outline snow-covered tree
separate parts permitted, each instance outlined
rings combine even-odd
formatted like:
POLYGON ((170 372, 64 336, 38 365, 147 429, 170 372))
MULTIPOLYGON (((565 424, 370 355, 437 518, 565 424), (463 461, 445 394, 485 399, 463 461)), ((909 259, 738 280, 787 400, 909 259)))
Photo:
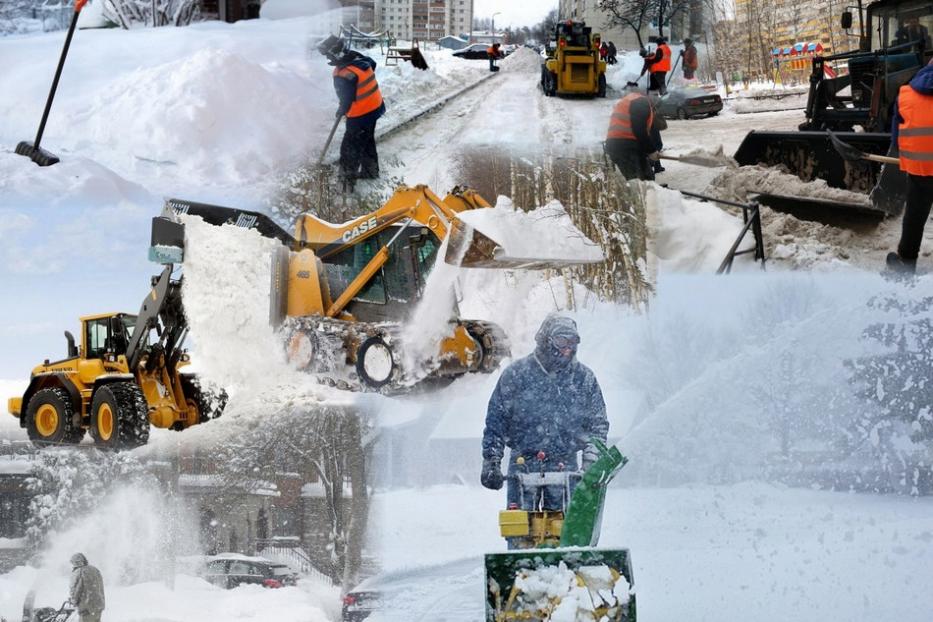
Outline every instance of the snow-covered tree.
POLYGON ((141 26, 181 26, 188 25, 199 17, 200 4, 199 0, 95 0, 103 3, 102 9, 104 17, 125 29, 141 26))

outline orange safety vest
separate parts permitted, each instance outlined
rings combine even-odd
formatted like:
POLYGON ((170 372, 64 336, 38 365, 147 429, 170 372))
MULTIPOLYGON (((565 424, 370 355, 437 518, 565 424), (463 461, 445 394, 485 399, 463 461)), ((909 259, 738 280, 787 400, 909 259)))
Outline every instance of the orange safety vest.
MULTIPOLYGON (((618 101, 615 106, 611 115, 609 129, 607 135, 607 139, 612 139, 637 140, 633 130, 630 112, 631 105, 636 101, 643 98, 647 99, 645 96, 637 93, 629 93, 618 101)), ((653 109, 649 107, 649 116, 646 129, 650 131, 654 118, 654 113, 653 109)))
POLYGON ((333 76, 349 79, 355 74, 357 81, 355 99, 346 116, 350 118, 360 117, 376 110, 382 105, 383 99, 377 83, 374 71, 370 69, 361 69, 353 64, 348 66, 335 68, 333 76))
POLYGON ((659 61, 651 65, 651 73, 662 72, 669 72, 671 69, 671 49, 665 44, 658 45, 658 50, 662 52, 662 60, 659 61))
POLYGON ((925 176, 933 176, 933 95, 920 94, 908 85, 903 85, 899 91, 898 104, 898 111, 904 122, 898 125, 898 141, 900 168, 912 175, 925 176))

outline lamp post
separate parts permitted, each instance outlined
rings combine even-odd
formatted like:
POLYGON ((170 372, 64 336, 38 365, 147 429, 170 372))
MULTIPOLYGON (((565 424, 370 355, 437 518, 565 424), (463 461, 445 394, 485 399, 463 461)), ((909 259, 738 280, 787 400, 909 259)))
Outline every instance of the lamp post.
POLYGON ((501 14, 501 12, 495 12, 492 16, 491 22, 492 36, 492 43, 496 43, 495 38, 496 34, 495 29, 495 16, 501 14))

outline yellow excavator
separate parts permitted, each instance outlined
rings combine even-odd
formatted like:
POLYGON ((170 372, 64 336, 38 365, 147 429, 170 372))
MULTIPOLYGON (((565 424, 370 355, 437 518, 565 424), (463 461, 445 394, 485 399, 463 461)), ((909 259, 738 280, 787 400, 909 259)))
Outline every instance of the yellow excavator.
POLYGON ((47 360, 32 370, 28 387, 22 397, 10 398, 8 405, 9 412, 18 418, 33 442, 39 445, 79 443, 88 430, 97 446, 119 449, 136 447, 148 441, 150 425, 163 428, 183 429, 221 415, 227 395, 203 390, 196 374, 184 372, 190 358, 183 347, 187 326, 181 300, 180 282, 172 278, 172 266, 166 266, 154 280, 138 314, 110 313, 82 317, 80 347, 70 331, 65 331, 67 354, 65 359, 54 362, 47 360))
POLYGON ((583 22, 568 20, 555 25, 554 40, 549 43, 547 60, 541 65, 541 85, 545 96, 564 95, 582 95, 594 97, 607 97, 606 62, 600 58, 601 37, 583 22))
POLYGON ((426 368, 410 369, 403 352, 403 327, 423 295, 426 279, 446 241, 445 262, 459 266, 495 268, 559 268, 589 262, 527 258, 509 259, 498 243, 463 222, 457 215, 465 211, 490 208, 490 204, 472 189, 456 188, 442 198, 425 186, 399 187, 381 208, 343 224, 330 224, 308 213, 298 218, 292 235, 261 213, 169 198, 162 215, 154 220, 150 259, 162 263, 183 263, 185 238, 181 215, 196 216, 213 225, 231 224, 252 229, 283 244, 273 259, 271 274, 270 319, 283 332, 290 361, 299 368, 318 374, 336 373, 326 379, 355 388, 393 392, 429 378, 453 377, 472 372, 491 372, 511 353, 506 334, 494 323, 460 318, 453 308, 448 330, 426 368))

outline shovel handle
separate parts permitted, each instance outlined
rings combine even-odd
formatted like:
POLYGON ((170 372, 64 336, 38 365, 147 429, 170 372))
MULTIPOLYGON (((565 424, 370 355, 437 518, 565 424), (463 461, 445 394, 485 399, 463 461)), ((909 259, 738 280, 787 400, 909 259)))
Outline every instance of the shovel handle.
POLYGON ((322 164, 325 157, 328 149, 332 141, 338 126, 344 117, 343 115, 336 117, 335 121, 331 129, 321 154, 318 160, 318 167, 322 164))
POLYGON ((899 167, 900 162, 899 158, 897 158, 872 154, 863 154, 864 159, 881 163, 898 165, 899 167))
POLYGON ((74 8, 75 13, 79 13, 89 0, 76 0, 75 3, 74 8))

